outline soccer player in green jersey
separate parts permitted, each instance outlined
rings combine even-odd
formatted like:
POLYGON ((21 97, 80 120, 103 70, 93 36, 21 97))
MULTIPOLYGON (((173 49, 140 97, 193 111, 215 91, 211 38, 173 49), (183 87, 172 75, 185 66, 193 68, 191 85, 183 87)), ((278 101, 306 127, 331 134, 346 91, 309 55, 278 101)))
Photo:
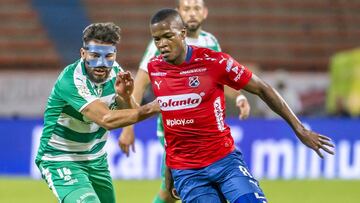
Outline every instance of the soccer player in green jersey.
POLYGON ((116 45, 120 39, 120 28, 112 23, 96 23, 88 26, 83 33, 83 46, 80 50, 81 58, 65 68, 59 76, 48 99, 44 119, 44 127, 37 156, 35 161, 49 187, 61 203, 73 203, 77 202, 88 203, 114 203, 115 199, 113 186, 108 166, 106 153, 104 148, 109 130, 135 123, 160 111, 156 101, 140 107, 132 100, 133 80, 129 72, 124 72, 116 61, 116 45))
MULTIPOLYGON (((218 51, 222 51, 217 40, 212 34, 201 29, 201 25, 208 15, 208 10, 203 0, 179 0, 177 8, 187 27, 187 35, 186 40, 187 44, 192 45, 209 48, 218 51)), ((148 46, 139 67, 135 80, 135 84, 133 96, 134 96, 136 102, 140 103, 143 97, 144 91, 150 82, 147 69, 147 62, 153 57, 160 54, 152 40, 148 46)), ((135 151, 134 144, 134 131, 133 126, 124 127, 119 140, 120 147, 128 156, 131 146, 133 151, 135 151)), ((247 98, 228 87, 226 93, 234 95, 234 91, 237 96, 236 103, 240 110, 240 118, 245 118, 249 116, 250 107, 247 98)), ((162 182, 160 190, 153 202, 156 203, 162 203, 164 202, 171 203, 175 201, 170 195, 165 188, 165 176, 164 172, 165 164, 163 160, 161 174, 162 182)), ((164 135, 161 117, 159 117, 157 124, 157 135, 162 145, 164 146, 164 135)))

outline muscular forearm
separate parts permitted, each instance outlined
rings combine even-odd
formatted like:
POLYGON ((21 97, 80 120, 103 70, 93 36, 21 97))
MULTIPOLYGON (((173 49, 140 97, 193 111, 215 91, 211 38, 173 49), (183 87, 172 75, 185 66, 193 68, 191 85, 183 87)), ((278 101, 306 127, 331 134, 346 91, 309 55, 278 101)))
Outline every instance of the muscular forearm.
POLYGON ((138 122, 150 117, 159 112, 159 107, 155 100, 154 102, 152 102, 135 109, 111 110, 107 114, 103 116, 103 118, 101 122, 106 129, 110 130, 126 126, 131 125, 138 122))

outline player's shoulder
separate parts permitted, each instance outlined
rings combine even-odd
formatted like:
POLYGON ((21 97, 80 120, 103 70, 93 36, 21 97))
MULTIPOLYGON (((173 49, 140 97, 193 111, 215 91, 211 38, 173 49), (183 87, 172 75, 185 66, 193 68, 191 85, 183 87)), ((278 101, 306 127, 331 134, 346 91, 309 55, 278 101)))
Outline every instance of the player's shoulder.
POLYGON ((205 38, 208 40, 209 40, 215 43, 216 44, 218 44, 218 40, 217 39, 212 33, 202 30, 201 31, 199 35, 200 37, 205 38))
POLYGON ((58 87, 62 88, 65 87, 69 87, 73 86, 76 82, 74 81, 83 81, 84 85, 85 84, 86 78, 86 74, 85 69, 83 66, 83 61, 80 59, 73 63, 66 66, 60 74, 56 82, 56 86, 54 87, 58 87))
POLYGON ((216 37, 211 33, 207 31, 203 30, 201 30, 200 35, 200 36, 204 37, 208 37, 216 39, 216 37))
POLYGON ((211 57, 212 58, 218 58, 222 56, 227 55, 226 53, 221 52, 214 50, 210 48, 194 46, 192 46, 197 57, 202 57, 207 58, 211 57))
POLYGON ((156 65, 163 62, 164 61, 162 56, 160 55, 156 55, 158 56, 153 56, 151 59, 150 57, 149 64, 154 65, 156 65))
POLYGON ((68 65, 63 69, 58 78, 58 80, 62 80, 66 79, 73 78, 74 74, 78 74, 76 70, 79 67, 77 66, 81 66, 81 61, 80 59, 78 60, 73 63, 68 65))

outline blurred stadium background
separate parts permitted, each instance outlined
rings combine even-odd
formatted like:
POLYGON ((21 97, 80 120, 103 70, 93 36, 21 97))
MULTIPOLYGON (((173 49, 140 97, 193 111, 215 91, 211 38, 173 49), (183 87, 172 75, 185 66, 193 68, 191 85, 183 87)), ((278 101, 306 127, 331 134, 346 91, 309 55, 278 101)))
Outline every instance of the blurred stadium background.
MULTIPOLYGON (((332 137, 337 147, 336 155, 321 160, 299 143, 285 123, 273 114, 257 99, 248 94, 252 107, 252 117, 246 121, 239 121, 231 98, 227 99, 229 120, 238 147, 244 152, 246 160, 255 176, 262 180, 263 187, 271 202, 301 202, 306 203, 319 202, 336 203, 359 202, 360 172, 360 0, 206 0, 210 13, 203 27, 217 37, 224 51, 232 55, 277 88, 294 110, 310 128, 332 137)), ((0 0, 0 7, 0 151, 0 202, 56 202, 43 181, 39 181, 40 176, 33 163, 42 127, 42 114, 53 83, 64 66, 79 58, 82 30, 91 22, 113 21, 122 28, 122 41, 118 48, 118 60, 121 65, 135 74, 143 53, 150 39, 148 24, 151 15, 157 10, 164 7, 174 7, 177 1, 169 0, 0 0)), ((118 202, 138 203, 149 202, 158 189, 159 166, 162 149, 155 136, 155 120, 151 119, 136 126, 137 138, 137 153, 127 159, 117 148, 118 131, 113 131, 107 144, 111 169, 116 185, 118 202)), ((148 90, 144 102, 152 100, 151 90, 148 90)))

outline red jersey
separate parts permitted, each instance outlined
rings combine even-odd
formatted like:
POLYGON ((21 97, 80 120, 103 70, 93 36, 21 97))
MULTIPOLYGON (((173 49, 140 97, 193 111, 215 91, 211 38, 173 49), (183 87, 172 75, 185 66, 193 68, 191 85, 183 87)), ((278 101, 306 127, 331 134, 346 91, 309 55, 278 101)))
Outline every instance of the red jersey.
POLYGON ((181 65, 173 65, 166 62, 160 55, 150 60, 148 64, 148 71, 154 93, 160 105, 164 128, 165 138, 166 162, 167 166, 174 169, 191 169, 205 167, 224 157, 234 150, 234 142, 230 133, 230 129, 225 123, 225 115, 224 84, 238 90, 245 86, 252 77, 252 73, 247 68, 236 61, 230 56, 224 53, 194 46, 188 46, 186 60, 181 65))

